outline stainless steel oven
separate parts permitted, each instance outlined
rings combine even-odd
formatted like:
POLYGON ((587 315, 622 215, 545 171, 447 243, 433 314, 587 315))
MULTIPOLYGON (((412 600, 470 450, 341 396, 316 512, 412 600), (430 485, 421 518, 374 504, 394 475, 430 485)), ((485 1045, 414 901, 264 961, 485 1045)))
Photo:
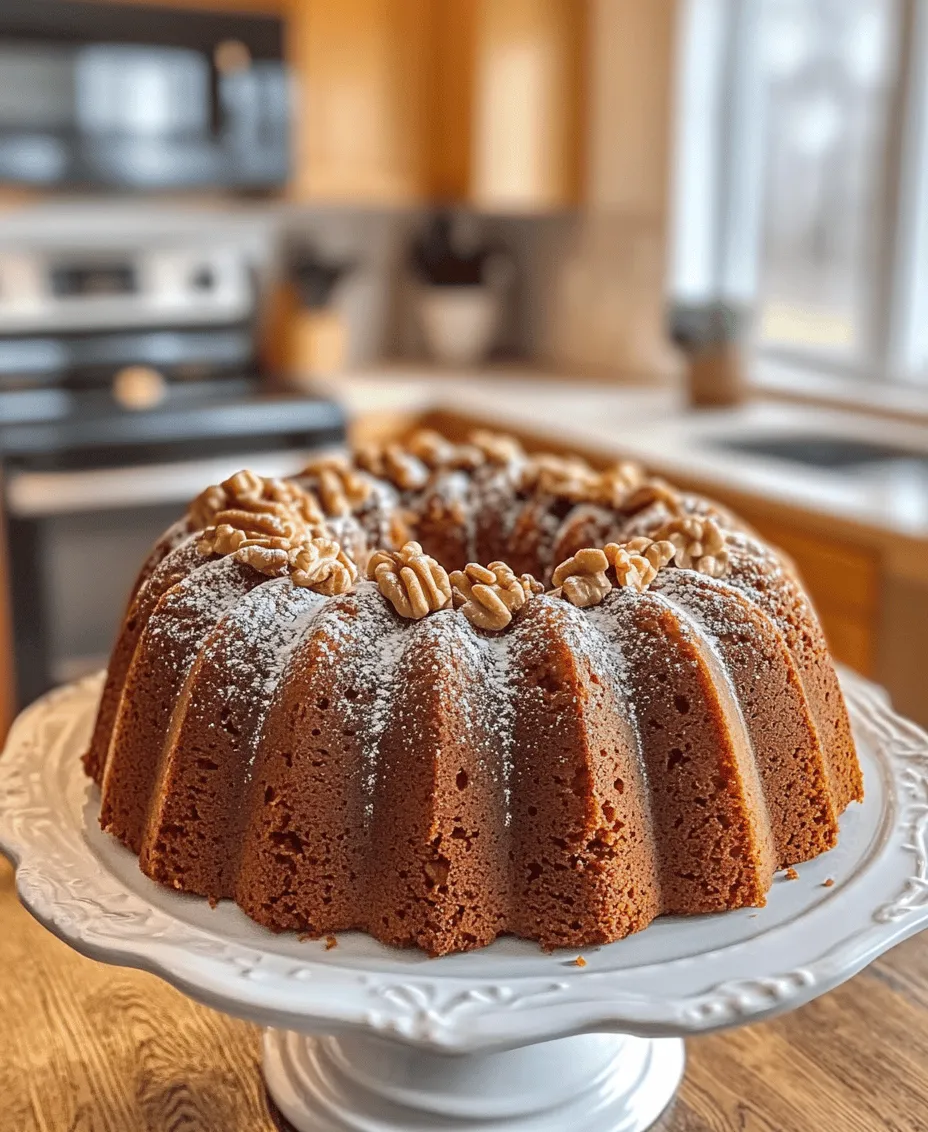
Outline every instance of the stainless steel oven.
POLYGON ((173 243, 160 237, 157 242, 101 246, 0 250, 0 457, 19 703, 24 704, 53 685, 104 661, 134 576, 152 542, 203 487, 247 466, 265 475, 297 472, 311 451, 341 443, 345 432, 342 408, 325 396, 272 390, 256 367, 254 274, 247 252, 234 244, 173 243))
POLYGON ((209 458, 78 470, 41 471, 14 462, 3 477, 18 699, 22 706, 49 688, 105 665, 134 577, 154 541, 183 511, 185 506, 206 484, 218 482, 246 465, 264 475, 289 475, 301 469, 316 444, 330 445, 341 439, 340 416, 335 407, 320 402, 310 421, 291 421, 279 437, 281 449, 249 450, 246 439, 241 452, 209 458))

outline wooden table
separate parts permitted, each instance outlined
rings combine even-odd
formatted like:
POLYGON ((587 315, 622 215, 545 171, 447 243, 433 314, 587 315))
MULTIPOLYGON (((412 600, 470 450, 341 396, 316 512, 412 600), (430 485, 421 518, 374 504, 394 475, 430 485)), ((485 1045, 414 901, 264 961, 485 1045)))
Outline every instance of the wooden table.
MULTIPOLYGON (((0 858, 0 1132, 274 1132, 287 1126, 271 1113, 260 1074, 259 1029, 194 1004, 154 976, 98 964, 74 953, 31 919, 16 899, 12 868, 0 858)), ((924 1132, 928 1127, 928 934, 898 947, 846 985, 783 1019, 689 1042, 689 1061, 681 1095, 658 1127, 665 1132, 924 1132)))

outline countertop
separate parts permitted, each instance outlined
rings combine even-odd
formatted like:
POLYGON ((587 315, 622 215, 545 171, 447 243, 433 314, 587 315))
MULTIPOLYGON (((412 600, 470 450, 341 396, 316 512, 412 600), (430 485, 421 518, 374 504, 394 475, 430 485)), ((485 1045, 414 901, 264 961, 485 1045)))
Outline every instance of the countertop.
POLYGON ((716 438, 824 434, 890 444, 928 455, 928 427, 849 411, 756 398, 735 409, 688 411, 679 391, 572 382, 562 379, 479 372, 433 377, 400 369, 347 376, 330 387, 353 415, 404 413, 417 414, 439 409, 482 418, 504 427, 520 428, 563 445, 574 444, 610 455, 635 458, 672 480, 675 474, 840 520, 882 536, 888 534, 919 542, 928 542, 928 477, 905 467, 889 473, 881 467, 845 474, 725 451, 714 444, 716 438))
MULTIPOLYGON (((287 1126, 270 1109, 259 1071, 259 1029, 195 1004, 152 975, 100 965, 75 953, 32 920, 16 899, 12 868, 0 860, 0 1132, 274 1132, 287 1126)), ((660 1132, 920 1132, 928 1128, 928 937, 916 937, 892 951, 842 987, 781 1019, 689 1042, 686 1078, 674 1105, 657 1126, 660 1132)))

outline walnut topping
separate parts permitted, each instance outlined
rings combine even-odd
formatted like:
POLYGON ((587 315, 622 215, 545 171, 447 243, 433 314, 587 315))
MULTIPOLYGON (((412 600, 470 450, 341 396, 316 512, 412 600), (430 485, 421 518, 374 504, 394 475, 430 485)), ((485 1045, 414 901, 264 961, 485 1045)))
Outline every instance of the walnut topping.
POLYGON ((631 492, 642 483, 643 471, 639 465, 628 462, 619 463, 601 473, 596 471, 583 460, 575 457, 565 458, 550 454, 541 454, 530 459, 522 473, 520 487, 524 490, 534 490, 576 503, 591 503, 621 510, 631 492))
POLYGON ((197 550, 203 555, 215 554, 226 555, 256 546, 287 551, 292 543, 306 534, 306 528, 297 515, 284 508, 279 512, 255 512, 239 509, 220 511, 215 517, 215 523, 204 530, 197 543, 197 550))
POLYGON ((513 436, 480 429, 471 433, 468 438, 470 444, 481 452, 487 461, 492 464, 503 465, 521 461, 524 457, 524 451, 520 443, 513 436))
POLYGON ((428 429, 419 429, 408 438, 405 445, 407 451, 420 460, 428 467, 433 469, 447 466, 455 447, 453 443, 436 431, 428 429))
POLYGON ((424 486, 428 479, 429 470, 421 460, 397 444, 369 444, 357 450, 355 459, 358 466, 379 478, 388 480, 401 490, 415 490, 424 486))
POLYGON ((470 562, 463 571, 453 571, 450 576, 455 605, 474 626, 489 630, 501 630, 510 623, 513 613, 522 608, 528 598, 541 592, 544 588, 531 574, 524 574, 518 578, 506 563, 497 561, 486 567, 470 562))
POLYGON ((661 503, 674 514, 679 514, 681 509, 681 500, 679 494, 668 484, 664 481, 659 479, 651 479, 634 488, 624 499, 619 506, 620 511, 630 514, 636 514, 657 503, 661 503))
POLYGON ((313 538, 291 549, 288 558, 291 579, 294 585, 311 589, 326 596, 332 596, 348 592, 355 583, 358 573, 356 565, 344 552, 338 542, 328 538, 313 538))
POLYGON ((644 478, 644 472, 640 465, 632 462, 620 462, 607 469, 598 477, 592 501, 613 509, 622 509, 633 491, 641 485, 644 478))
POLYGON ((317 458, 303 469, 301 476, 312 479, 323 510, 326 516, 343 516, 351 513, 367 501, 373 490, 373 485, 353 469, 346 458, 335 456, 317 458))
POLYGON ((188 508, 188 516, 191 526, 199 530, 204 529, 211 524, 215 516, 227 506, 229 499, 222 485, 210 485, 191 502, 188 508))
POLYGON ((602 549, 584 548, 562 563, 555 569, 552 580, 555 587, 559 587, 560 595, 574 605, 583 608, 599 604, 612 589, 612 585, 606 574, 610 562, 602 549))
POLYGON ((399 615, 411 619, 420 619, 429 613, 443 609, 451 604, 452 596, 451 584, 447 573, 437 561, 424 553, 420 543, 409 541, 397 552, 379 550, 372 555, 367 566, 368 578, 376 581, 381 592, 392 604, 399 615))
POLYGON ((682 568, 689 569, 717 578, 724 576, 729 567, 729 554, 723 533, 712 517, 691 515, 676 518, 664 524, 656 533, 657 538, 671 542, 675 549, 674 562, 682 568))
POLYGON ((231 554, 235 559, 266 575, 274 577, 284 576, 287 572, 291 545, 288 540, 279 539, 252 540, 243 544, 231 554))
POLYGON ((250 472, 219 486, 225 499, 234 496, 238 506, 221 510, 214 515, 212 524, 203 531, 197 543, 197 550, 204 555, 228 555, 268 576, 290 576, 294 584, 329 596, 349 591, 357 577, 357 567, 344 553, 338 543, 327 536, 321 526, 306 520, 320 515, 313 499, 296 486, 275 481, 262 481, 250 472), (271 484, 271 490, 284 498, 266 498, 258 493, 268 491, 267 484, 271 484))
POLYGON ((348 592, 357 578, 357 569, 336 541, 324 536, 313 536, 312 532, 295 521, 295 517, 283 522, 278 515, 242 512, 222 512, 217 518, 227 520, 205 530, 197 545, 200 554, 231 555, 234 559, 272 577, 290 576, 294 585, 309 588, 328 596, 348 592))
MULTIPOLYGON (((653 540, 647 537, 636 537, 623 544, 629 550, 644 557, 649 563, 655 572, 667 565, 673 560, 675 552, 674 544, 665 540, 653 540)), ((606 551, 608 557, 608 547, 606 551)))
POLYGON ((295 512, 308 526, 321 524, 323 516, 314 497, 293 482, 259 476, 250 470, 242 470, 220 484, 208 487, 191 503, 188 512, 192 527, 201 530, 216 524, 219 513, 230 510, 268 513, 281 515, 295 512))
POLYGON ((530 573, 523 573, 518 577, 527 598, 540 595, 544 593, 544 585, 530 573))
POLYGON ((595 471, 582 460, 575 458, 567 459, 551 454, 541 454, 530 459, 522 471, 519 485, 522 490, 535 491, 573 502, 592 501, 596 493, 599 477, 595 471))
POLYGON ((472 471, 484 464, 486 459, 482 451, 474 445, 461 445, 455 444, 434 430, 420 429, 411 435, 405 445, 407 451, 431 469, 447 469, 472 471))
POLYGON ((611 566, 615 569, 617 581, 620 586, 631 588, 642 593, 655 578, 659 569, 671 561, 675 552, 673 544, 666 542, 656 542, 640 536, 624 544, 610 543, 604 548, 604 552, 611 566))

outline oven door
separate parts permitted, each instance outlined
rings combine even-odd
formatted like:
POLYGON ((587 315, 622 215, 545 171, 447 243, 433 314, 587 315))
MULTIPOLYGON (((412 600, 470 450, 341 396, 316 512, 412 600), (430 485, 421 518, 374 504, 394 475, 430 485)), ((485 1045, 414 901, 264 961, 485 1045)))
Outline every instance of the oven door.
POLYGON ((246 466, 263 475, 285 476, 297 473, 308 461, 310 450, 242 454, 206 460, 84 471, 8 471, 4 483, 18 703, 22 707, 53 686, 105 666, 136 574, 157 537, 182 514, 187 503, 209 483, 216 483, 246 466))

